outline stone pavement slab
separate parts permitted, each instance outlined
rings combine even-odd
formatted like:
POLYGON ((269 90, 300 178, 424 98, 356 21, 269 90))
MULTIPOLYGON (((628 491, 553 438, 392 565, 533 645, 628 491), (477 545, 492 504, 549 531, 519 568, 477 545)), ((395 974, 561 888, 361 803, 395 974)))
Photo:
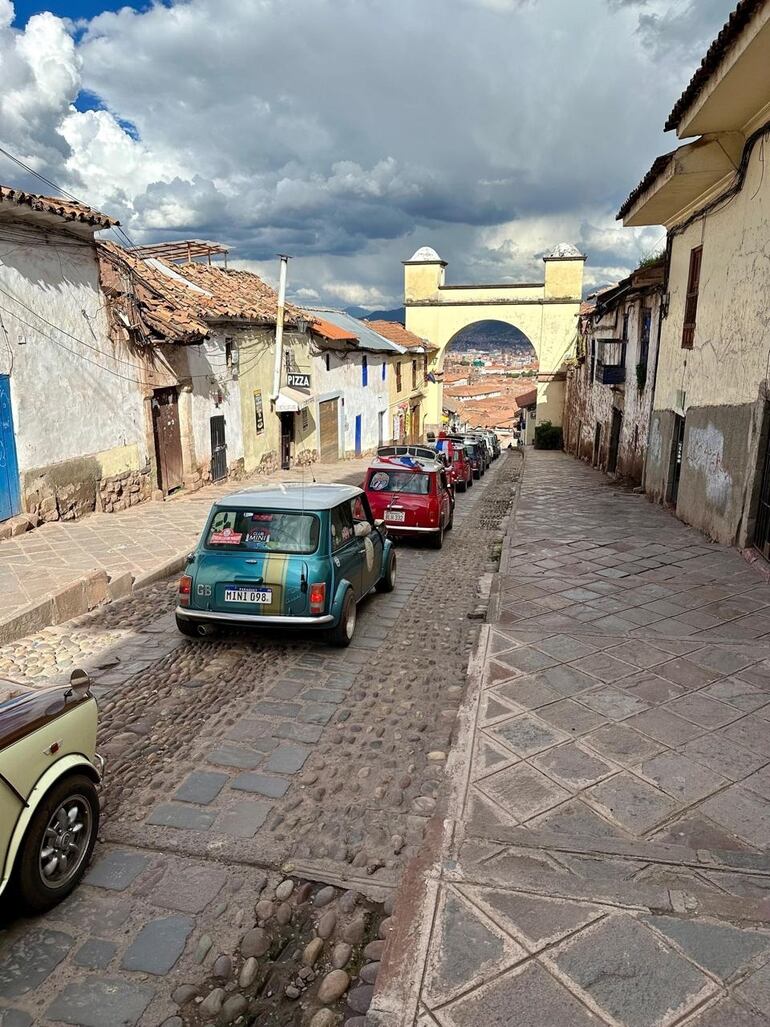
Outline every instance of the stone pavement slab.
POLYGON ((509 523, 489 621, 470 666, 470 682, 457 743, 449 758, 450 781, 427 846, 407 877, 367 1022, 376 1027, 502 1025, 604 1024, 619 1027, 760 1027, 770 1016, 770 584, 734 550, 715 545, 644 498, 612 486, 596 471, 562 454, 528 451, 515 517, 509 523), (478 931, 484 940, 462 948, 478 931), (526 950, 506 949, 506 939, 526 950))

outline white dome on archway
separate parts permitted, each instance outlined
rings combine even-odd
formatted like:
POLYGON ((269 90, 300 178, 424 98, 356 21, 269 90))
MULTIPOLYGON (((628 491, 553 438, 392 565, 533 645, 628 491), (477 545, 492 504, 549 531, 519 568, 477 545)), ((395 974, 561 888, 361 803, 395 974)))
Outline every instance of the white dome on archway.
POLYGON ((556 245, 553 249, 547 256, 550 258, 562 259, 575 258, 580 258, 584 256, 577 247, 569 243, 563 242, 556 245))
POLYGON ((410 259, 410 262, 441 262, 442 258, 438 254, 432 247, 427 246, 423 246, 416 251, 410 259))

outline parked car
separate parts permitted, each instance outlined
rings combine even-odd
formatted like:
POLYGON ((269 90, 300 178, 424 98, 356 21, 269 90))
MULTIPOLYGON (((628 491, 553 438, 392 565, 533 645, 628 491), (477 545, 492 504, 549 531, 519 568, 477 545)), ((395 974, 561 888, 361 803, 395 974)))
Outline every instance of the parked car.
POLYGON ((396 537, 427 535, 435 549, 442 547, 445 532, 453 527, 454 497, 444 466, 436 460, 427 461, 408 456, 398 457, 380 457, 373 462, 367 471, 365 482, 366 493, 375 516, 383 518, 388 528, 388 533, 396 537))
POLYGON ((501 452, 501 448, 499 439, 497 435, 493 430, 476 428, 474 431, 486 440, 490 448, 492 460, 497 459, 501 452))
POLYGON ((97 709, 86 673, 74 671, 70 686, 34 690, 9 682, 0 682, 0 687, 17 695, 0 703, 0 898, 6 890, 17 892, 26 908, 39 912, 48 909, 66 897, 80 881, 91 858, 98 831, 100 813, 98 791, 104 763, 96 752, 97 709))
POLYGON ((213 505, 196 549, 190 554, 179 587, 176 623, 182 633, 191 637, 206 636, 214 627, 227 625, 321 630, 332 645, 348 646, 355 632, 357 603, 372 590, 392 592, 396 579, 396 554, 383 522, 375 520, 363 490, 345 484, 291 484, 245 490, 221 499, 213 505))
POLYGON ((436 452, 447 456, 454 475, 454 484, 457 491, 464 492, 473 485, 473 476, 471 463, 463 443, 443 436, 435 441, 436 452))
POLYGON ((407 455, 432 462, 438 460, 446 469, 449 482, 454 488, 457 476, 449 458, 446 454, 437 450, 432 446, 417 444, 395 444, 378 448, 377 455, 385 457, 407 455))
POLYGON ((450 440, 461 443, 464 447, 472 469, 472 480, 479 480, 485 473, 487 466, 487 451, 481 441, 464 434, 455 434, 448 436, 450 440))

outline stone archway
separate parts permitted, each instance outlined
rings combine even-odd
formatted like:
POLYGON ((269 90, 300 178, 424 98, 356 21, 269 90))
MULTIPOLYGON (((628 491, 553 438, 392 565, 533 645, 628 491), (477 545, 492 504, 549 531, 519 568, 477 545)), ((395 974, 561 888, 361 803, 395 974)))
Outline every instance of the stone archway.
MULTIPOLYGON (((539 421, 549 420, 557 426, 562 423, 566 370, 564 362, 575 354, 585 258, 573 245, 561 244, 543 258, 545 266, 544 281, 536 283, 489 285, 445 285, 446 264, 431 247, 421 247, 405 265, 405 328, 437 346, 430 370, 441 371, 448 344, 461 329, 481 320, 503 321, 519 329, 532 343, 539 361, 537 417, 539 421)), ((426 399, 426 429, 441 425, 442 386, 429 383, 426 399)))

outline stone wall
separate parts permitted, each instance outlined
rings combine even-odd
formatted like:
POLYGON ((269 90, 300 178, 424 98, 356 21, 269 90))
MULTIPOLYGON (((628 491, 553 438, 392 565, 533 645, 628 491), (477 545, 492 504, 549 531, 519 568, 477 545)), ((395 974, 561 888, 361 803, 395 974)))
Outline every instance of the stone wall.
POLYGON ((150 498, 152 493, 152 484, 149 466, 141 470, 129 471, 110 477, 102 479, 99 484, 100 510, 110 513, 126 509, 150 498))

